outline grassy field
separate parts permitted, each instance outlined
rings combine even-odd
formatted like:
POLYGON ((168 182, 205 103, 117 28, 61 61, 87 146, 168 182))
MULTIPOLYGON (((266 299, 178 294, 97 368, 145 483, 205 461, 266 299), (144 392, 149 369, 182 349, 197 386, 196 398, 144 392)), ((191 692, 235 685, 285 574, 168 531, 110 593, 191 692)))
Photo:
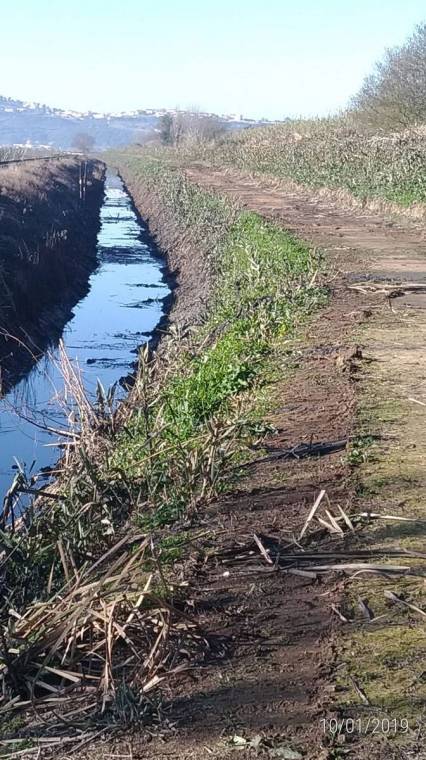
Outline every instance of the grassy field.
MULTIPOLYGON (((379 198, 407 206, 415 202, 424 202, 426 198, 426 181, 424 169, 426 158, 424 132, 420 129, 391 134, 362 129, 340 119, 319 119, 288 122, 284 124, 240 131, 224 137, 214 143, 195 146, 184 146, 177 151, 169 150, 168 155, 184 163, 193 160, 203 160, 217 167, 226 167, 273 176, 283 179, 290 179, 313 188, 325 187, 346 189, 360 199, 379 198)), ((159 156, 165 152, 158 149, 159 156)))
POLYGON ((219 147, 216 160, 243 169, 289 178, 312 187, 342 187, 359 197, 377 197, 407 205, 414 202, 426 200, 426 183, 424 169, 426 154, 424 135, 413 132, 391 135, 367 133, 332 121, 313 121, 239 133, 219 147))

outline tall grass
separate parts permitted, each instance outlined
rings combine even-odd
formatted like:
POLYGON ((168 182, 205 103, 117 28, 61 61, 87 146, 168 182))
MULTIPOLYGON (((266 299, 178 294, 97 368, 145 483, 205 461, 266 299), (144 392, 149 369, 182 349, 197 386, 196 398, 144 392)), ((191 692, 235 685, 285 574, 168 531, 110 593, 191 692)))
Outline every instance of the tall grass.
POLYGON ((3 161, 20 160, 28 155, 28 149, 24 147, 20 146, 13 146, 0 146, 0 162, 3 161))
POLYGON ((241 170, 290 179, 313 188, 325 187, 334 188, 344 188, 360 198, 380 198, 405 205, 426 200, 426 149, 425 130, 420 128, 393 134, 368 130, 353 125, 346 119, 319 119, 292 122, 236 132, 217 140, 213 145, 205 144, 189 150, 183 147, 178 151, 168 151, 169 158, 183 164, 200 159, 219 167, 234 167, 241 170))
POLYGON ((313 122, 288 124, 241 132, 221 141, 208 155, 216 164, 236 166, 241 169, 269 174, 284 178, 289 178, 312 187, 343 187, 359 197, 379 197, 407 205, 413 202, 426 200, 426 175, 424 169, 426 162, 426 147, 425 134, 421 131, 404 132, 399 134, 372 134, 334 121, 321 120, 313 122))
POLYGON ((59 149, 49 148, 43 148, 35 146, 11 145, 5 145, 0 147, 0 161, 18 161, 27 158, 32 158, 52 156, 56 156, 63 153, 64 157, 67 154, 59 149))

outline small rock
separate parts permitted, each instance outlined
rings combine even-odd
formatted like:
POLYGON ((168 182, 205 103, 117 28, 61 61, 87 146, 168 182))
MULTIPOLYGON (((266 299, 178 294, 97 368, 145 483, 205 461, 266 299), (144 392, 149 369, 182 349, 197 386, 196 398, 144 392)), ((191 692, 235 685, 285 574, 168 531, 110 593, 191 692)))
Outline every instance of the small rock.
POLYGON ((287 746, 288 747, 281 746, 270 750, 270 756, 273 757, 280 758, 283 760, 303 760, 303 757, 300 752, 291 748, 287 746))

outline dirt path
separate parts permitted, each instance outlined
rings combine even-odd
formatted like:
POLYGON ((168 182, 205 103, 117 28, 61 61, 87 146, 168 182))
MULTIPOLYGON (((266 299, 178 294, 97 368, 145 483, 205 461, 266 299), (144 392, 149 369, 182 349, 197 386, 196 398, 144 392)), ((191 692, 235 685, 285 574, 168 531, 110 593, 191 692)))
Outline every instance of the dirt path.
MULTIPOLYGON (((326 487, 332 501, 339 489, 353 508, 410 517, 426 518, 421 501, 426 483, 425 469, 426 447, 423 431, 425 407, 415 401, 426 402, 426 356, 424 350, 426 331, 426 294, 420 289, 390 300, 381 292, 360 292, 349 287, 361 281, 392 283, 426 283, 426 229, 403 218, 384 218, 367 211, 345 208, 308 190, 284 191, 265 182, 228 172, 224 174, 200 166, 187 171, 192 181, 237 199, 243 206, 283 225, 286 229, 320 247, 336 273, 331 304, 312 327, 306 344, 315 348, 316 364, 305 354, 292 387, 280 389, 284 398, 292 397, 294 417, 278 420, 292 430, 293 441, 306 439, 309 434, 328 441, 360 431, 376 438, 372 460, 361 461, 356 476, 349 479, 338 454, 317 461, 317 482, 314 463, 299 463, 299 472, 315 487, 326 487), (356 363, 358 371, 352 374, 347 362, 329 360, 334 356, 350 356, 355 343, 360 343, 365 361, 356 363), (305 404, 301 403, 300 388, 305 389, 305 404), (326 481, 332 467, 332 484, 326 481), (354 399, 357 406, 357 416, 354 420, 354 399)), ((360 585, 359 592, 367 595, 375 615, 384 614, 383 622, 369 627, 351 610, 354 626, 344 629, 341 640, 344 651, 336 657, 338 663, 344 663, 367 695, 374 714, 406 719, 416 731, 395 737, 383 735, 360 738, 353 750, 355 757, 367 754, 406 756, 409 745, 420 758, 421 735, 416 726, 421 724, 425 696, 422 661, 426 652, 420 615, 390 611, 383 605, 383 591, 391 589, 421 607, 424 593, 417 580, 414 584, 381 582, 374 587, 360 585)), ((376 526, 359 531, 356 541, 362 545, 422 551, 424 530, 418 525, 377 521, 376 526)), ((348 715, 365 717, 359 695, 343 677, 339 684, 348 715)), ((307 657, 325 659, 320 653, 324 622, 316 640, 309 645, 307 657)), ((297 483, 294 519, 300 516, 302 483, 297 483)), ((289 468, 283 463, 286 493, 283 500, 288 513, 289 468)), ((326 604, 315 611, 319 617, 329 615, 330 603, 325 596, 326 604)), ((323 702, 323 682, 317 682, 316 696, 323 702)))
POLYGON ((343 273, 368 275, 408 279, 426 272, 425 247, 426 229, 402 218, 398 221, 354 208, 344 208, 332 201, 316 195, 315 191, 292 188, 288 190, 264 181, 228 171, 224 173, 199 165, 186 170, 187 176, 199 185, 234 198, 245 207, 280 224, 301 238, 310 241, 332 255, 333 263, 337 266, 341 261, 343 273))
MULTIPOLYGON (((272 387, 274 410, 269 417, 279 433, 266 442, 271 459, 252 464, 238 492, 211 506, 209 513, 199 516, 199 528, 209 531, 194 559, 194 578, 198 579, 191 608, 203 626, 216 634, 217 647, 204 671, 170 690, 170 720, 175 729, 145 745, 138 739, 117 746, 123 757, 187 760, 236 757, 328 758, 341 756, 330 752, 328 738, 324 736, 321 718, 333 707, 334 669, 339 664, 339 700, 347 706, 347 716, 363 715, 363 692, 375 715, 387 705, 380 702, 380 683, 386 691, 385 672, 377 674, 375 701, 370 699, 370 686, 362 683, 362 673, 348 680, 340 674, 355 671, 349 650, 372 671, 377 637, 392 631, 392 625, 418 628, 419 620, 393 618, 378 625, 362 623, 354 613, 352 625, 346 626, 331 609, 342 601, 342 582, 318 583, 311 578, 272 572, 252 538, 255 533, 272 556, 285 549, 298 533, 320 489, 325 489, 331 504, 350 509, 380 508, 386 498, 386 510, 410 511, 426 478, 424 467, 426 444, 418 425, 426 410, 414 402, 404 403, 412 396, 425 403, 426 354, 423 350, 426 327, 425 297, 420 290, 390 301, 384 293, 361 291, 349 287, 361 281, 426 283, 425 230, 407 223, 337 206, 306 191, 288 191, 241 175, 219 172, 198 164, 187 171, 189 178, 203 187, 229 195, 246 207, 272 220, 323 250, 333 276, 331 301, 310 326, 295 352, 276 357, 284 369, 272 387), (359 408, 366 412, 371 433, 383 436, 376 445, 376 463, 364 463, 370 474, 393 452, 394 467, 415 468, 416 476, 408 502, 404 490, 379 492, 376 499, 355 492, 356 484, 344 446, 359 423, 359 408), (374 411, 381 400, 403 397, 403 418, 379 419, 374 411), (283 457, 284 451, 309 442, 331 445, 326 456, 283 457), (368 655, 361 643, 370 636, 368 655), (393 425, 390 444, 387 425, 393 425)), ((411 732, 402 748, 386 736, 360 738, 354 743, 345 742, 346 757, 410 757, 406 750, 417 742, 411 732)), ((311 546, 326 551, 332 547, 376 545, 381 540, 394 548, 395 536, 385 534, 359 531, 354 538, 333 538, 321 530, 311 537, 311 546)), ((424 673, 419 656, 406 684, 424 673)), ((402 667, 397 657, 391 667, 389 657, 385 669, 402 667)), ((414 692, 407 684, 407 695, 414 692)))

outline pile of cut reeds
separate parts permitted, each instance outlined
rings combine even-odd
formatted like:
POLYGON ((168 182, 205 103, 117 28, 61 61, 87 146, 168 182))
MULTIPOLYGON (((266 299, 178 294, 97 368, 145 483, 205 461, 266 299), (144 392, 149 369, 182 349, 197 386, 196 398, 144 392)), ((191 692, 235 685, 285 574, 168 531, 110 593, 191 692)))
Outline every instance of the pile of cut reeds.
MULTIPOLYGON (((70 555, 63 551, 61 555, 67 580, 63 588, 44 602, 33 602, 22 615, 10 608, 8 625, 2 627, 0 645, 0 715, 15 709, 35 708, 37 713, 66 710, 77 693, 82 701, 80 713, 93 724, 96 718, 114 711, 117 696, 124 682, 137 702, 142 713, 146 695, 165 679, 186 669, 203 654, 208 644, 192 620, 171 600, 180 590, 167 584, 150 538, 143 535, 122 538, 91 566, 77 570, 70 555)), ((61 724, 60 715, 55 712, 55 722, 58 729, 61 724)))

